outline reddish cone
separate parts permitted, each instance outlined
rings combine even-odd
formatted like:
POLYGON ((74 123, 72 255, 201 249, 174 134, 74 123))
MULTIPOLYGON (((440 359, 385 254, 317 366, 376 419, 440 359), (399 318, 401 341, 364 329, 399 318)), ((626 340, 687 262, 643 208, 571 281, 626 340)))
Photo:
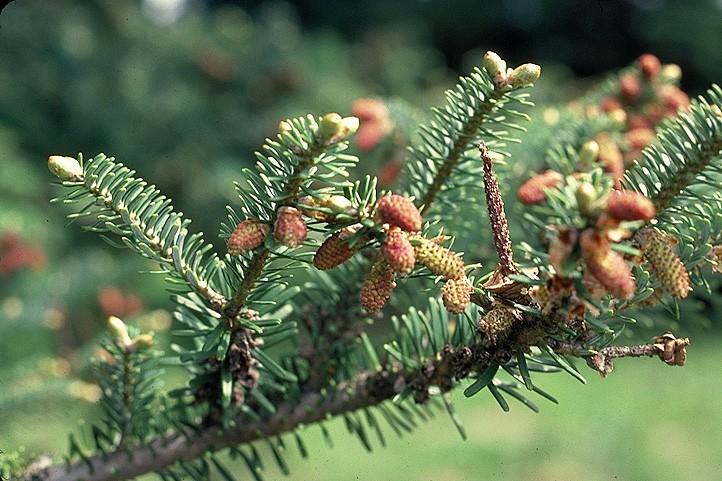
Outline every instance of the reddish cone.
POLYGON ((621 95, 627 100, 631 102, 636 101, 640 97, 641 93, 641 84, 639 79, 636 75, 632 74, 625 74, 620 80, 619 86, 621 95))
POLYGON ((552 170, 548 170, 540 174, 534 176, 523 184, 519 189, 517 193, 518 199, 523 203, 529 205, 538 204, 544 202, 546 198, 544 189, 552 188, 562 183, 564 178, 561 174, 552 170))
POLYGON ((259 221, 251 219, 247 219, 238 224, 236 228, 230 236, 227 242, 228 253, 233 256, 239 255, 245 252, 256 248, 262 244, 264 239, 267 234, 269 229, 268 225, 264 224, 259 221))
POLYGON ((281 206, 277 212, 277 217, 274 228, 274 238, 280 243, 290 248, 296 247, 302 243, 307 237, 307 227, 300 211, 294 207, 286 206, 281 206))
POLYGON ((382 255, 393 271, 402 274, 406 274, 412 271, 416 261, 414 249, 409 240, 406 233, 397 228, 392 227, 387 234, 386 240, 381 248, 382 255))
POLYGON ((654 55, 650 54, 644 54, 639 57, 638 62, 642 73, 647 79, 651 79, 656 78, 659 74, 661 70, 661 63, 659 59, 654 55))
POLYGON ((396 194, 383 196, 378 202, 377 207, 377 213, 383 222, 399 227, 408 232, 416 232, 421 229, 422 219, 420 212, 408 197, 396 194))
POLYGON ((635 282, 630 269, 622 256, 611 249, 609 242, 604 234, 594 229, 587 229, 581 234, 580 241, 582 256, 589 271, 610 294, 621 299, 628 299, 635 293, 635 282))
POLYGON ((612 217, 618 220, 624 220, 628 221, 641 220, 650 221, 656 214, 656 210, 654 205, 650 199, 639 193, 631 191, 614 191, 610 193, 607 203, 607 213, 612 217))

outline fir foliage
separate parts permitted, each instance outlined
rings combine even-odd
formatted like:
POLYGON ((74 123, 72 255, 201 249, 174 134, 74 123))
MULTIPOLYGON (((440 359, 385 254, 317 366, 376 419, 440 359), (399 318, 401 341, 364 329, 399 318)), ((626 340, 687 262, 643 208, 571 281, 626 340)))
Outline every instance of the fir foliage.
MULTIPOLYGON (((662 296, 659 284, 644 267, 634 235, 652 224, 679 239, 683 262, 690 270, 704 264, 721 234, 720 204, 721 92, 717 86, 672 120, 662 122, 657 139, 627 173, 623 186, 650 197, 657 209, 655 218, 616 219, 606 203, 618 180, 595 162, 579 167, 583 143, 602 132, 618 138, 623 130, 611 116, 570 111, 562 133, 549 141, 546 163, 565 179, 556 187, 544 190, 545 200, 524 214, 533 235, 512 244, 493 162, 509 155, 503 149, 529 117, 522 110, 530 105, 524 88, 538 76, 538 67, 528 64, 509 70, 496 54, 487 54, 486 66, 459 81, 409 148, 402 195, 379 191, 375 177, 351 181, 358 158, 345 152, 358 120, 333 114, 285 119, 256 155, 256 169, 245 169, 236 184, 238 203, 230 207, 220 235, 227 239, 240 223, 248 220, 265 224, 270 232, 259 246, 237 255, 218 255, 199 233, 189 233, 189 223, 155 187, 136 177, 134 172, 102 154, 82 164, 82 173, 59 171, 66 194, 55 201, 81 206, 70 218, 117 246, 126 247, 159 264, 171 284, 178 340, 165 362, 182 365, 190 372, 188 385, 166 393, 156 383, 159 353, 115 325, 103 345, 109 358, 98 364, 105 418, 101 427, 92 427, 94 447, 72 437, 67 466, 50 467, 47 480, 128 479, 153 470, 164 480, 236 479, 231 463, 243 462, 254 479, 261 480, 265 465, 275 463, 284 474, 291 470, 284 456, 290 448, 307 457, 302 427, 316 422, 332 443, 322 421, 331 416, 342 416, 348 431, 368 450, 387 443, 387 430, 403 436, 443 408, 463 438, 466 434, 449 398, 449 391, 463 384, 466 397, 487 393, 507 412, 513 399, 537 413, 537 400, 558 401, 541 388, 544 373, 564 372, 580 382, 586 382, 574 360, 581 359, 605 377, 618 357, 657 356, 668 364, 683 365, 688 341, 666 334, 641 347, 613 345, 635 321, 634 311, 662 296), (401 230, 393 232, 427 249, 414 268, 388 274, 396 289, 380 313, 365 312, 358 301, 359 287, 374 263, 389 268, 377 252, 386 241, 394 218, 401 230), (497 259, 484 259, 485 265, 465 265, 444 232, 447 228, 469 244, 489 241, 490 232, 479 233, 479 205, 487 206, 497 259), (318 271, 310 260, 322 241, 343 231, 355 255, 331 270, 318 271), (310 234, 303 244, 289 249, 272 236, 280 209, 297 209, 310 234), (439 284, 451 281, 472 285, 467 302, 448 311, 438 294, 439 284), (590 240, 617 269, 585 252, 590 240), (628 296, 619 295, 612 282, 621 280, 635 288, 628 296), (392 212, 415 222, 401 222, 378 205, 388 205, 392 212), (512 256, 513 245, 525 254, 517 266, 512 256), (410 199, 420 208, 424 223, 419 233, 418 214, 410 199)), ((583 101, 591 105, 614 92, 620 77, 614 77, 583 101)), ((632 67, 621 74, 642 75, 632 67)))

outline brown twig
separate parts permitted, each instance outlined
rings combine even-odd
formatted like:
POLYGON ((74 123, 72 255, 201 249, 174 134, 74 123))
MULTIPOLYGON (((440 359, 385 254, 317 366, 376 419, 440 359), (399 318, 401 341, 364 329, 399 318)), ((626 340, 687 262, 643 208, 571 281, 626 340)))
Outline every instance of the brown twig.
POLYGON ((573 344, 557 343, 550 344, 555 352, 585 358, 589 367, 599 372, 601 376, 605 377, 612 372, 614 368, 613 361, 618 358, 635 357, 658 357, 664 362, 669 365, 683 366, 686 361, 686 348, 690 342, 688 338, 677 338, 670 332, 654 338, 652 343, 628 346, 610 346, 590 352, 582 343, 573 344))

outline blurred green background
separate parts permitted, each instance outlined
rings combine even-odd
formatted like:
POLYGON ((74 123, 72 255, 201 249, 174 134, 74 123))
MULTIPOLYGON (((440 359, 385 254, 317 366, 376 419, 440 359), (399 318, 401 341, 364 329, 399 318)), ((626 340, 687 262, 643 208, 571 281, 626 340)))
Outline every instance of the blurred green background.
MULTIPOLYGON (((216 233, 224 215, 223 205, 234 201, 232 182, 253 160, 252 153, 282 118, 313 112, 350 112, 353 100, 362 97, 400 98, 422 108, 438 103, 457 75, 478 64, 485 49, 494 49, 514 63, 540 62, 545 72, 533 94, 538 119, 548 106, 574 98, 608 70, 623 66, 647 50, 684 69, 682 88, 695 95, 722 76, 722 3, 716 0, 674 1, 449 0, 246 2, 187 0, 113 1, 15 0, 0 14, 0 449, 7 452, 24 445, 27 453, 63 454, 67 435, 81 419, 93 417, 97 390, 90 382, 86 363, 107 314, 118 314, 146 329, 164 332, 170 328, 169 304, 161 278, 136 274, 149 265, 65 224, 63 209, 47 205, 54 194, 45 165, 47 155, 107 152, 158 185, 220 247, 216 233)), ((310 428, 311 461, 291 461, 292 479, 497 480, 722 479, 722 406, 716 401, 720 396, 719 309, 706 309, 706 315, 680 333, 694 337, 687 368, 669 369, 654 361, 621 361, 612 377, 603 381, 589 374, 590 385, 583 387, 564 377, 551 376, 545 388, 559 397, 561 405, 544 405, 538 416, 518 406, 506 415, 484 396, 458 402, 470 439, 463 443, 443 414, 403 441, 390 437, 386 448, 368 458, 353 437, 343 435, 341 423, 334 423, 336 447, 328 450, 316 429, 310 428)), ((538 147, 549 130, 531 128, 520 156, 541 156, 538 147)), ((362 171, 375 173, 384 159, 379 152, 363 156, 362 171)), ((281 476, 270 468, 269 480, 281 476)))

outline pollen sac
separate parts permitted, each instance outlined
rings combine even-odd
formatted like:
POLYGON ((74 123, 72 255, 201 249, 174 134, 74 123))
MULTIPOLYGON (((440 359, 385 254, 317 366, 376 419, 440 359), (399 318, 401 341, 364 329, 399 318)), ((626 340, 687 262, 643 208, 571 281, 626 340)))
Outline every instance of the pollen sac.
POLYGON ((398 227, 407 232, 416 232, 421 230, 422 220, 420 212, 409 198, 398 194, 392 194, 381 198, 378 202, 377 207, 377 214, 383 222, 398 227))
POLYGON ((587 229, 580 235, 580 242, 582 257, 589 272, 612 296, 622 299, 628 299, 635 293, 635 281, 632 275, 631 270, 621 255, 611 249, 608 239, 603 233, 594 229, 587 229))
POLYGON ((431 240, 426 239, 420 236, 413 236, 411 239, 414 247, 416 262, 426 267, 434 274, 449 279, 458 279, 465 276, 464 262, 460 256, 448 249, 431 240))
POLYGON ((287 206, 283 206, 278 209, 276 221, 274 227, 274 237, 278 242, 287 247, 292 248, 296 247, 302 243, 307 237, 307 227, 300 211, 293 207, 287 206))
POLYGON ((457 314, 463 313, 471 301, 471 294, 474 290, 468 278, 463 277, 458 279, 451 279, 446 282, 442 288, 442 300, 444 305, 449 312, 457 314))
POLYGON ((562 174, 552 170, 548 170, 540 174, 535 175, 521 186, 517 192, 517 196, 520 201, 527 205, 539 204, 545 201, 546 197, 544 189, 552 188, 562 183, 563 179, 562 174))
POLYGON ((326 239, 321 245, 314 256, 313 261, 314 266, 321 270, 326 270, 334 268, 350 259, 358 250, 362 243, 358 242, 352 247, 347 240, 355 232, 350 228, 346 228, 335 233, 326 239))
POLYGON ((691 286, 691 282, 687 270, 675 251, 676 239, 655 229, 646 229, 638 234, 641 241, 641 248, 645 258, 649 264, 653 273, 665 290, 673 296, 680 299, 687 297, 691 286))
POLYGON ((362 306, 367 312, 372 313, 379 311, 386 303, 389 299, 393 290, 396 286, 394 272, 384 259, 382 257, 374 263, 361 288, 360 297, 360 301, 362 306))
POLYGON ((248 251, 256 248, 262 244, 265 237, 268 233, 269 229, 268 225, 252 219, 247 219, 238 224, 234 231, 230 234, 227 244, 228 253, 234 257, 248 251))
POLYGON ((656 214, 656 210, 654 205, 650 199, 639 193, 631 191, 614 191, 610 193, 607 203, 607 214, 618 220, 624 220, 628 221, 641 220, 647 221, 652 219, 656 214))
POLYGON ((389 265, 396 273, 403 274, 407 274, 412 271, 416 261, 414 248, 408 238, 407 234, 398 228, 392 227, 387 234, 386 240, 381 247, 381 252, 384 258, 389 265))

